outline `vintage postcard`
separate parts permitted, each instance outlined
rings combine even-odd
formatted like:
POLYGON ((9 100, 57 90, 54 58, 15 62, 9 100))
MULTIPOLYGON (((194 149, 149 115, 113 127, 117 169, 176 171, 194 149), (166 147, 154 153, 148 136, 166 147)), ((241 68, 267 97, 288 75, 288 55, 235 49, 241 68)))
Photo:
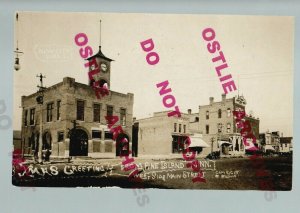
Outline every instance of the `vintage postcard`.
POLYGON ((257 16, 113 13, 70 13, 24 12, 15 12, 14 109, 14 123, 12 161, 12 184, 17 186, 46 187, 110 187, 133 188, 257 190, 274 191, 288 191, 292 189, 293 119, 294 32, 294 18, 285 16, 257 16))

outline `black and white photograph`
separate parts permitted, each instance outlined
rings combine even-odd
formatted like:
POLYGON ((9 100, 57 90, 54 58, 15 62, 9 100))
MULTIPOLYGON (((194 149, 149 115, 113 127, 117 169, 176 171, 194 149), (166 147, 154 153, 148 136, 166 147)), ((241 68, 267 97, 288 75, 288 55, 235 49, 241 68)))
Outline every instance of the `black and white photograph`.
POLYGON ((292 174, 293 169, 294 71, 294 16, 210 15, 126 13, 59 12, 30 12, 16 11, 14 18, 14 56, 13 109, 12 174, 12 184, 19 187, 100 187, 178 189, 290 191, 293 187, 292 174))

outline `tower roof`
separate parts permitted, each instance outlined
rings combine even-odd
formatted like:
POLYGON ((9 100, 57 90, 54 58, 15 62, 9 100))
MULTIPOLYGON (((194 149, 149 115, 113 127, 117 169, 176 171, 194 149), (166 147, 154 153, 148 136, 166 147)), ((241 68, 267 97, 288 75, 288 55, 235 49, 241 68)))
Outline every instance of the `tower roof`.
POLYGON ((107 57, 103 54, 101 50, 101 46, 99 46, 99 50, 98 53, 86 59, 88 60, 93 59, 91 58, 97 57, 110 61, 114 61, 114 60, 107 57))

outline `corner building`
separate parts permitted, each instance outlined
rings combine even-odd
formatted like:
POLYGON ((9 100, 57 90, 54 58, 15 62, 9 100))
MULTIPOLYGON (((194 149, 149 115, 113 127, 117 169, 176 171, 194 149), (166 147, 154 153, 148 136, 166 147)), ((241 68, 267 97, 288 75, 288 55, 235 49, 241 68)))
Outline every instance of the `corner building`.
MULTIPOLYGON (((199 120, 199 129, 203 136, 204 141, 209 142, 212 150, 204 149, 203 155, 207 155, 211 152, 220 151, 221 156, 238 155, 244 155, 246 150, 240 133, 240 129, 237 128, 235 118, 234 120, 233 111, 238 109, 245 111, 246 102, 245 98, 241 96, 230 98, 226 98, 226 94, 222 94, 222 98, 220 102, 215 102, 213 97, 209 97, 209 104, 205 105, 199 106, 199 118, 196 119, 199 120)), ((257 142, 259 139, 259 119, 254 117, 251 115, 246 115, 244 119, 249 121, 251 125, 251 132, 255 135, 257 142)), ((247 141, 252 142, 252 139, 247 139, 247 141)))
POLYGON ((109 90, 109 94, 99 99, 96 96, 95 91, 91 88, 92 81, 99 81, 100 86, 105 86, 109 89, 110 87, 111 63, 112 59, 105 57, 100 48, 97 54, 87 59, 89 62, 95 58, 101 70, 88 85, 76 82, 74 78, 66 77, 59 83, 47 88, 43 92, 43 105, 38 104, 36 99, 39 95, 39 92, 26 96, 22 96, 22 105, 23 109, 22 122, 22 139, 24 154, 32 155, 39 149, 39 139, 41 120, 42 115, 42 149, 44 153, 47 149, 51 153, 50 157, 84 156, 97 157, 112 157, 117 156, 132 149, 132 122, 134 95, 130 93, 125 94, 109 90), (121 125, 128 143, 120 143, 116 148, 116 141, 112 140, 112 134, 107 126, 107 122, 105 118, 108 115, 115 115, 119 117, 119 121, 114 126, 121 125))

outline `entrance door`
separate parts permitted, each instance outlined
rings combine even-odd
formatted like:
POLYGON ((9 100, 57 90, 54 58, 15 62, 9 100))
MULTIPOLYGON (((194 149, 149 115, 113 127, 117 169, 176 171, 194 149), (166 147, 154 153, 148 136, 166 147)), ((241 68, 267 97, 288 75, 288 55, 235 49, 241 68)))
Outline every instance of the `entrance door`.
POLYGON ((52 144, 52 138, 50 132, 45 132, 42 138, 42 153, 43 151, 42 157, 45 161, 49 161, 50 159, 51 152, 49 151, 53 148, 51 148, 52 144))
MULTIPOLYGON (((116 141, 116 156, 128 156, 129 154, 129 138, 127 134, 123 133, 120 133, 116 141)), ((132 154, 135 155, 135 153, 132 154)))
POLYGON ((87 133, 84 130, 78 129, 74 130, 72 130, 72 132, 70 136, 70 156, 88 156, 88 137, 87 133))

